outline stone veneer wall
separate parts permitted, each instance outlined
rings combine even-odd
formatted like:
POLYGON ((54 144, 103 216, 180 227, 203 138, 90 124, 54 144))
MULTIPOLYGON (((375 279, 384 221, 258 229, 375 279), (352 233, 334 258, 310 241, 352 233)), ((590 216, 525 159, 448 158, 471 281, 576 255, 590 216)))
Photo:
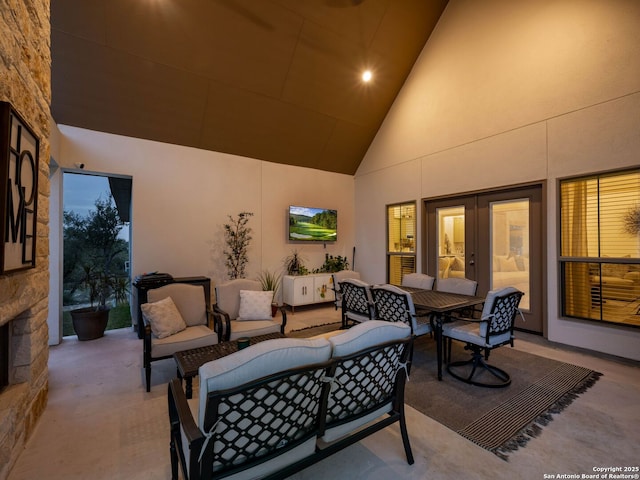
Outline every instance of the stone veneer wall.
POLYGON ((0 101, 9 101, 34 131, 40 140, 36 268, 0 276, 0 326, 12 320, 11 361, 14 367, 10 386, 0 393, 0 480, 6 479, 34 428, 47 403, 48 389, 48 332, 47 327, 49 276, 48 252, 49 186, 49 150, 51 82, 50 27, 50 0, 0 0, 0 101))

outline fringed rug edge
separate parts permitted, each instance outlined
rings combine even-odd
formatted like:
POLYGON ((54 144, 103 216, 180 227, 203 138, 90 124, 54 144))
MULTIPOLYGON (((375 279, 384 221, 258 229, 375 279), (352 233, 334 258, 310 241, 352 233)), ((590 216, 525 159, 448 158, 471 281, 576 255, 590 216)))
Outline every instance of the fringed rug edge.
POLYGON ((532 438, 536 438, 542 433, 543 427, 549 424, 553 419, 553 415, 561 413, 566 408, 575 400, 595 384, 603 374, 595 371, 591 371, 573 388, 564 394, 545 411, 520 430, 517 434, 501 445, 489 450, 503 460, 508 461, 508 455, 513 452, 526 445, 532 438))

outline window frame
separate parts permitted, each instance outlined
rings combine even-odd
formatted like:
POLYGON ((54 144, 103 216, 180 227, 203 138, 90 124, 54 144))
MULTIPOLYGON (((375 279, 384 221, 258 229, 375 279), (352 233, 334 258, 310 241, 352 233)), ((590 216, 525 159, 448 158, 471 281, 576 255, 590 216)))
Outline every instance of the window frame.
MULTIPOLYGON (((640 175, 640 168, 626 168, 624 169, 586 174, 559 179, 557 183, 558 214, 557 218, 558 234, 558 264, 559 306, 561 318, 585 321, 613 327, 623 327, 640 328, 640 316, 637 323, 624 322, 605 317, 605 306, 607 299, 603 297, 603 285, 607 284, 602 279, 607 276, 602 267, 617 268, 622 268, 626 266, 635 266, 640 276, 640 243, 635 251, 627 256, 609 256, 602 253, 603 233, 602 209, 604 205, 610 206, 611 202, 603 202, 603 195, 601 191, 602 180, 631 175, 640 175), (587 182, 591 180, 596 180, 597 234, 588 231, 588 217, 582 225, 581 236, 595 235, 597 239, 597 256, 592 256, 588 250, 586 255, 565 254, 564 244, 565 234, 564 226, 567 222, 563 210, 565 206, 565 196, 569 194, 564 190, 564 186, 572 183, 576 184, 581 181, 587 182), (569 266, 575 266, 577 270, 586 269, 589 280, 582 288, 589 288, 590 306, 583 303, 577 303, 572 306, 566 298, 570 295, 576 296, 574 291, 568 291, 569 266), (575 310, 590 311, 591 316, 568 313, 569 308, 575 310), (592 316, 597 308, 598 317, 592 316)), ((640 300, 640 296, 634 294, 639 285, 632 286, 629 304, 640 300)), ((640 199, 640 181, 637 186, 630 184, 640 199)), ((571 217, 572 225, 576 219, 571 217)), ((637 239, 640 242, 640 232, 637 239)), ((619 205, 624 208, 625 203, 619 205)), ((630 204, 626 208, 634 207, 630 204)), ((574 285, 575 289, 581 285, 574 285)), ((640 304, 637 309, 640 313, 640 304)), ((635 205, 640 206, 640 201, 635 205)))
MULTIPOLYGON (((401 265, 400 280, 399 286, 405 273, 417 272, 417 235, 418 225, 417 200, 399 202, 385 205, 386 235, 386 275, 387 283, 391 283, 391 263, 393 259, 398 258, 402 264, 409 260, 413 260, 413 264, 406 267, 401 265), (390 245, 392 241, 390 226, 390 213, 393 208, 400 208, 401 212, 404 207, 413 207, 413 246, 410 251, 401 251, 391 250, 390 245)), ((401 234, 400 239, 403 239, 401 234)))

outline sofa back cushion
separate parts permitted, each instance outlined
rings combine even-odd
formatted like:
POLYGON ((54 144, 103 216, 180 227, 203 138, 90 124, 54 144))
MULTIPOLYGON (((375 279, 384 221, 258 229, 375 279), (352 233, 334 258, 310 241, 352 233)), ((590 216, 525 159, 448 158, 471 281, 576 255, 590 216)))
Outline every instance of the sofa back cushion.
POLYGON ((206 400, 209 392, 232 388, 275 373, 307 365, 325 362, 331 358, 331 345, 325 338, 311 339, 303 339, 286 338, 263 341, 227 356, 207 363, 200 367, 199 372, 200 383, 199 400, 199 426, 203 428, 206 400))
POLYGON ((199 325, 207 325, 207 308, 204 289, 202 285, 194 285, 182 283, 173 283, 154 289, 148 291, 147 296, 149 302, 156 302, 170 296, 188 327, 199 325))
POLYGON ((343 357, 376 345, 386 342, 405 339, 411 335, 411 328, 407 325, 403 323, 395 323, 379 320, 371 320, 354 326, 343 333, 330 337, 329 340, 332 346, 332 357, 343 357))

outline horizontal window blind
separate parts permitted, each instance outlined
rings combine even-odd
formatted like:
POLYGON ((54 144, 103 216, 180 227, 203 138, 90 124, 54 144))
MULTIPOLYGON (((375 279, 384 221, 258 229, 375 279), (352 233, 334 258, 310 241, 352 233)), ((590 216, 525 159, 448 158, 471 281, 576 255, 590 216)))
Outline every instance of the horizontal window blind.
POLYGON ((562 301, 562 315, 571 317, 640 326, 640 210, 640 169, 624 172, 604 174, 560 181, 560 258, 562 301))

